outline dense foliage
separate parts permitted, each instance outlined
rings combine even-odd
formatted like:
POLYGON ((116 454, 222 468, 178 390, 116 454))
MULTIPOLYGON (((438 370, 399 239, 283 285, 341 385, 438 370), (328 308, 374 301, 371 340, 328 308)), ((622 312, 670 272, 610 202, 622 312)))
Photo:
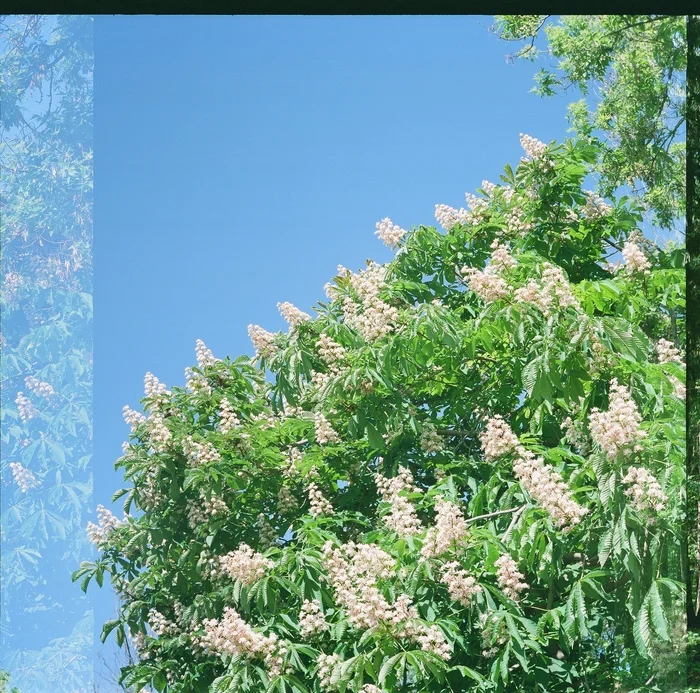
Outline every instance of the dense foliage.
POLYGON ((92 622, 88 600, 65 590, 76 562, 90 555, 83 528, 91 499, 92 297, 91 293, 92 193, 92 19, 79 16, 31 16, 0 17, 0 85, 1 99, 0 154, 2 206, 2 291, 0 297, 2 368, 2 538, 2 601, 1 662, 21 689, 38 693, 81 690, 92 677, 92 622))
POLYGON ((666 227, 683 214, 685 207, 685 142, 686 100, 685 79, 687 55, 686 17, 669 15, 569 15, 552 18, 542 15, 502 15, 497 18, 497 31, 502 38, 523 43, 515 55, 527 59, 549 56, 554 59, 554 68, 541 68, 536 77, 537 93, 546 96, 575 86, 584 96, 569 106, 571 124, 579 137, 599 139, 602 150, 600 165, 602 194, 609 195, 621 185, 629 185, 654 215, 656 223, 666 227), (546 36, 548 48, 540 50, 535 40, 541 29, 546 36))
POLYGON ((654 247, 638 230, 642 212, 630 199, 605 200, 581 188, 601 152, 588 141, 544 144, 524 135, 525 158, 496 185, 484 181, 479 196, 467 194, 468 209, 435 206, 441 229, 422 226, 407 232, 386 218, 377 224, 377 236, 398 250, 392 262, 352 272, 340 267, 313 319, 287 302, 278 306, 291 327, 285 335, 249 326, 257 357, 217 360, 201 341, 185 387, 167 387, 147 373, 143 413, 124 408, 132 434, 118 463, 129 483, 114 496, 125 500, 122 520, 103 507, 89 532, 101 551, 97 561, 83 563, 74 576, 84 588, 107 577, 121 597, 119 616, 102 631, 139 655, 123 672, 125 685, 171 691, 516 691, 633 690, 661 691, 677 682, 686 564, 680 533, 684 519, 684 396, 685 286, 682 249, 654 247))

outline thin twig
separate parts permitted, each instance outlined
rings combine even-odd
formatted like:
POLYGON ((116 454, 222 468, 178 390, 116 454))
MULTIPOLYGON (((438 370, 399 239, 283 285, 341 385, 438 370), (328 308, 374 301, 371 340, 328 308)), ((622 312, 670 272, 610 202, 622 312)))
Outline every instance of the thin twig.
POLYGON ((477 521, 477 520, 486 519, 513 512, 515 512, 516 516, 523 511, 526 506, 524 505, 518 508, 513 508, 497 511, 491 513, 485 514, 467 519, 466 522, 469 523, 477 521))

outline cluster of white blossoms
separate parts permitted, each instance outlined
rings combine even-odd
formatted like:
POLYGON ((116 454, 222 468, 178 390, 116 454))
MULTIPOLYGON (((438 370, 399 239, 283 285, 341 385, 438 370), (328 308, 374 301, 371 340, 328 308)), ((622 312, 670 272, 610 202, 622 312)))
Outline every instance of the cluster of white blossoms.
POLYGON ((622 480, 622 483, 629 486, 624 492, 630 497, 632 505, 640 512, 651 511, 659 512, 664 510, 668 499, 657 479, 647 470, 642 467, 630 467, 622 480))
POLYGON ((681 381, 676 378, 672 376, 667 376, 669 379, 673 387, 673 391, 674 395, 680 399, 685 400, 686 396, 686 387, 681 381))
POLYGON ((472 599, 481 589, 475 578, 467 573, 457 561, 452 561, 443 565, 442 572, 441 582, 447 586, 448 592, 451 598, 466 607, 470 606, 472 599))
POLYGON ((661 338, 656 345, 656 350, 658 357, 658 361, 660 364, 667 363, 683 363, 683 359, 681 353, 671 341, 661 338))
POLYGON ((9 463, 9 465, 15 482, 22 493, 25 493, 32 488, 40 486, 40 482, 33 473, 32 471, 25 467, 21 463, 15 462, 9 463))
POLYGON ((494 193, 498 186, 492 183, 487 180, 482 180, 481 187, 482 189, 487 195, 492 196, 494 193))
POLYGON ((91 542, 99 548, 106 543, 111 532, 122 523, 111 511, 102 505, 98 505, 97 510, 98 524, 88 522, 87 527, 87 532, 91 542))
POLYGON ((365 684, 359 691, 359 693, 385 693, 384 690, 373 684, 365 684))
POLYGON ((202 374, 194 371, 194 369, 190 367, 186 367, 185 372, 186 386, 187 390, 193 393, 211 397, 213 390, 207 378, 202 374))
POLYGON ((479 617, 479 623, 482 633, 482 656, 489 658, 493 657, 498 654, 500 647, 508 641, 509 637, 507 630, 507 626, 503 618, 499 622, 492 618, 486 613, 482 613, 479 617))
POLYGON ((521 160, 525 162, 538 160, 542 162, 545 169, 550 169, 553 165, 552 161, 546 157, 547 150, 547 146, 544 142, 525 134, 520 133, 520 143, 527 156, 521 160))
POLYGON ((497 415, 488 419, 484 430, 480 433, 479 437, 486 461, 492 461, 517 449, 520 445, 520 441, 502 416, 497 415))
POLYGON ((201 646, 207 651, 222 655, 236 656, 241 655, 264 659, 270 678, 275 678, 283 672, 283 661, 287 648, 274 633, 268 636, 258 633, 245 622, 234 608, 226 606, 221 619, 205 619, 202 624, 205 632, 200 641, 201 646))
POLYGON ((218 412, 219 418, 219 431, 225 435, 231 431, 241 426, 241 422, 237 416, 231 403, 225 396, 221 401, 218 412))
POLYGON ((293 511, 298 508, 298 504, 297 500, 290 490, 286 486, 282 486, 278 492, 277 501, 277 508, 278 512, 285 514, 293 511))
POLYGON ((549 263, 545 263, 540 282, 530 279, 526 285, 517 289, 514 293, 515 301, 533 304, 548 318, 554 310, 572 307, 580 310, 581 306, 571 290, 571 286, 562 269, 549 263))
POLYGON ((256 354, 265 358, 273 358, 278 350, 275 340, 277 335, 266 330, 259 325, 249 324, 247 330, 250 338, 256 351, 256 354))
POLYGON ((277 308, 282 316, 289 325, 291 330, 293 330, 301 324, 311 320, 311 316, 298 308, 289 302, 277 302, 277 308))
POLYGON ((339 654, 334 653, 329 655, 324 653, 320 653, 317 658, 317 675, 320 688, 326 691, 338 690, 338 685, 333 683, 332 679, 335 668, 343 661, 339 654))
POLYGON ((613 209, 611 205, 605 202, 597 193, 590 191, 584 191, 586 195, 586 203, 581 212, 582 216, 589 220, 599 219, 608 215, 612 212, 613 209))
POLYGON ((419 614, 408 595, 401 593, 391 605, 377 587, 378 579, 390 579, 395 573, 395 560, 379 547, 372 544, 357 544, 349 542, 336 549, 330 541, 323 546, 323 563, 338 604, 344 608, 351 624, 361 630, 369 630, 383 625, 389 627, 395 636, 408 638, 418 642, 424 651, 433 653, 445 659, 449 659, 451 651, 442 631, 434 626, 426 626, 418 622, 419 614))
POLYGON ((221 457, 214 445, 206 441, 202 443, 195 441, 191 436, 187 436, 182 442, 183 451, 190 464, 195 467, 199 467, 209 463, 219 461, 221 457))
POLYGON ((40 380, 33 376, 27 376, 25 379, 25 385, 29 390, 34 392, 39 396, 47 398, 54 396, 56 393, 52 386, 48 383, 40 380))
POLYGON ((456 225, 469 223, 470 215, 470 211, 463 208, 456 209, 444 204, 435 204, 435 217, 439 224, 447 231, 451 231, 456 225))
POLYGON ((299 615, 299 621, 300 633, 302 637, 306 638, 312 635, 325 631, 330 627, 324 616, 321 603, 317 598, 313 600, 304 600, 299 615))
POLYGON ((543 458, 537 457, 530 451, 520 448, 516 459, 513 464, 513 470, 516 477, 525 491, 548 513, 557 527, 568 529, 579 523, 587 513, 587 509, 576 503, 567 485, 559 472, 550 465, 545 464, 543 458))
POLYGON ((404 229, 393 223, 390 218, 386 217, 376 224, 376 228, 375 235, 388 247, 393 248, 397 247, 401 240, 407 233, 404 229))
POLYGON ((350 284, 357 294, 360 300, 359 304, 349 296, 344 297, 342 307, 345 323, 354 329, 369 343, 377 340, 393 331, 398 318, 398 310, 381 299, 379 295, 385 283, 386 267, 372 263, 365 269, 357 273, 349 273, 350 284))
POLYGON ((225 501, 219 496, 215 494, 207 495, 203 490, 199 490, 199 500, 188 499, 187 506, 188 524, 193 530, 202 525, 206 524, 210 519, 227 514, 229 509, 225 501))
POLYGON ((435 506, 436 512, 436 521, 434 526, 428 529, 421 550, 421 557, 426 558, 433 558, 441 555, 456 547, 466 539, 468 533, 466 521, 460 507, 438 495, 435 506))
POLYGON ((615 460, 619 454, 627 454, 640 451, 642 447, 639 442, 646 437, 646 432, 640 429, 642 417, 628 389, 618 383, 616 378, 610 382, 610 389, 609 406, 607 411, 602 412, 597 408, 592 408, 589 419, 589 428, 593 439, 600 447, 610 460, 615 460))
POLYGON ((489 201, 467 192, 465 194, 465 198, 469 208, 469 210, 465 218, 466 222, 472 224, 479 224, 484 218, 489 206, 489 201))
POLYGON ((546 465, 541 457, 537 457, 521 445, 516 435, 500 415, 488 419, 484 430, 479 436, 486 461, 491 461, 510 453, 515 453, 515 459, 513 463, 513 472, 524 490, 550 515, 556 526, 567 529, 580 522, 588 510, 575 502, 569 489, 559 472, 550 465, 546 465))
POLYGON ((329 337, 326 333, 322 333, 319 338, 317 346, 320 359, 327 365, 332 372, 339 370, 338 363, 344 360, 347 354, 346 349, 341 345, 329 337))
POLYGON ((341 439, 337 432, 333 429, 330 423, 323 413, 317 412, 314 417, 315 433, 315 439, 318 444, 322 445, 339 443, 341 439))
POLYGON ((130 426, 132 432, 134 432, 138 426, 142 423, 146 421, 146 417, 141 413, 137 411, 132 409, 127 405, 125 405, 122 411, 124 420, 126 424, 130 426))
POLYGON ((240 580, 245 586, 250 586, 264 577, 267 572, 273 567, 274 563, 269 559, 246 544, 242 542, 236 550, 228 553, 219 559, 221 569, 229 578, 240 580))
POLYGON ((219 360, 214 357, 213 353, 205 344, 201 339, 196 339, 195 351, 197 363, 200 369, 203 369, 214 364, 219 360))
POLYGON ((622 254, 624 261, 624 268, 631 274, 636 273, 651 274, 651 263, 638 244, 632 240, 628 240, 623 247, 622 254))
POLYGON ((166 387, 156 376, 149 372, 147 372, 144 377, 144 388, 145 396, 150 398, 163 396, 167 396, 171 394, 166 387))
POLYGON ((530 586, 524 580, 524 575, 520 572, 516 563, 512 557, 507 554, 503 554, 496 560, 495 564, 497 568, 497 581, 500 588, 508 597, 516 601, 520 598, 520 593, 530 586))
POLYGON ((289 448, 287 455, 287 461, 283 470, 283 475, 285 479, 295 479, 299 474, 298 463, 300 463, 304 455, 298 447, 293 446, 289 448))
POLYGON ((426 422, 423 426, 422 433, 421 431, 420 446, 422 451, 428 454, 439 452, 444 449, 444 441, 433 424, 426 422))
POLYGON ((39 414, 38 410, 35 408, 30 399, 25 396, 22 392, 18 392, 14 403, 17 405, 19 417, 25 423, 39 414))
POLYGON ((323 493, 319 487, 315 482, 311 482, 307 488, 307 492, 310 504, 309 512, 313 517, 317 518, 321 516, 326 516, 334 514, 333 506, 323 493))
POLYGON ((388 528, 394 531, 401 536, 411 536, 420 532, 422 528, 414 507, 406 497, 400 494, 404 492, 412 493, 420 490, 415 486, 412 474, 408 468, 400 466, 396 477, 390 478, 385 477, 378 473, 374 475, 375 483, 383 501, 390 504, 390 513, 383 518, 388 528))
POLYGON ((521 236, 534 228, 534 224, 532 222, 528 222, 523 210, 515 206, 514 208, 505 212, 504 215, 507 228, 521 235, 521 236))
POLYGON ((467 282, 469 288, 473 291, 486 303, 490 303, 508 296, 511 288, 502 276, 503 272, 516 266, 516 262, 509 252, 508 248, 497 239, 491 244, 492 252, 490 262, 483 271, 465 266, 459 271, 467 282))
POLYGON ((178 625, 174 622, 168 619, 155 609, 150 609, 148 613, 148 624, 156 635, 161 636, 169 636, 177 634, 179 631, 178 625))
POLYGON ((172 434, 165 422, 163 415, 157 410, 152 410, 148 419, 148 439, 154 451, 161 453, 165 451, 172 438, 172 434))
POLYGON ((264 513, 259 513, 256 522, 255 526, 258 533, 258 542, 261 547, 265 548, 276 545, 278 537, 277 532, 264 513))

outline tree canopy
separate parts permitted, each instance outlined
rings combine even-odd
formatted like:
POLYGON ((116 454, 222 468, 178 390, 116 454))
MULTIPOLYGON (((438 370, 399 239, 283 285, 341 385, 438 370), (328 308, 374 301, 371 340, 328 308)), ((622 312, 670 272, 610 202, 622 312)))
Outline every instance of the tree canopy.
POLYGON ((599 168, 602 195, 609 195, 622 185, 630 186, 661 227, 669 227, 685 211, 685 139, 686 102, 685 79, 687 57, 686 16, 660 15, 565 15, 553 20, 544 15, 501 15, 496 18, 496 30, 503 39, 523 43, 512 57, 534 60, 548 56, 554 64, 540 69, 536 76, 536 92, 545 97, 575 86, 584 97, 569 106, 571 126, 578 137, 599 139, 602 152, 599 168), (536 40, 541 30, 547 38, 547 49, 538 48, 536 40))
POLYGON ((102 630, 135 653, 122 675, 125 685, 174 692, 276 691, 377 693, 383 691, 608 691, 617 685, 654 692, 678 683, 686 559, 681 534, 684 512, 684 391, 685 285, 682 248, 658 248, 641 236, 642 210, 633 198, 605 199, 581 186, 608 150, 590 138, 547 144, 522 135, 525 155, 515 168, 507 165, 499 185, 484 181, 477 195, 467 193, 465 209, 436 204, 437 227, 400 228, 387 218, 377 223, 377 237, 397 251, 392 262, 352 271, 340 266, 313 318, 288 302, 278 305, 290 328, 284 334, 248 327, 257 356, 219 359, 200 341, 196 347, 197 365, 186 370, 186 386, 170 388, 147 373, 142 412, 124 407, 131 435, 117 464, 128 483, 114 496, 125 501, 121 520, 104 507, 88 529, 101 554, 74 573, 84 590, 107 577, 120 596, 119 615, 102 630))

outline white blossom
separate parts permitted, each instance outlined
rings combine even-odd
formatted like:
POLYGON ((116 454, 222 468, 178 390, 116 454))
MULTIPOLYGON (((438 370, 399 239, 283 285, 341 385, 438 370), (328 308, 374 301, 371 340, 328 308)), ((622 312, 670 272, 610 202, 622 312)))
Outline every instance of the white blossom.
POLYGON ((507 596, 516 601, 520 599, 520 593, 528 588, 528 584, 524 582, 524 576, 518 569, 517 565, 511 556, 507 554, 503 554, 496 560, 495 564, 497 568, 497 581, 500 588, 507 596))
POLYGON ((376 223, 376 230, 375 234, 387 247, 394 248, 398 246, 402 238, 406 235, 406 231, 394 223, 387 217, 376 223))

